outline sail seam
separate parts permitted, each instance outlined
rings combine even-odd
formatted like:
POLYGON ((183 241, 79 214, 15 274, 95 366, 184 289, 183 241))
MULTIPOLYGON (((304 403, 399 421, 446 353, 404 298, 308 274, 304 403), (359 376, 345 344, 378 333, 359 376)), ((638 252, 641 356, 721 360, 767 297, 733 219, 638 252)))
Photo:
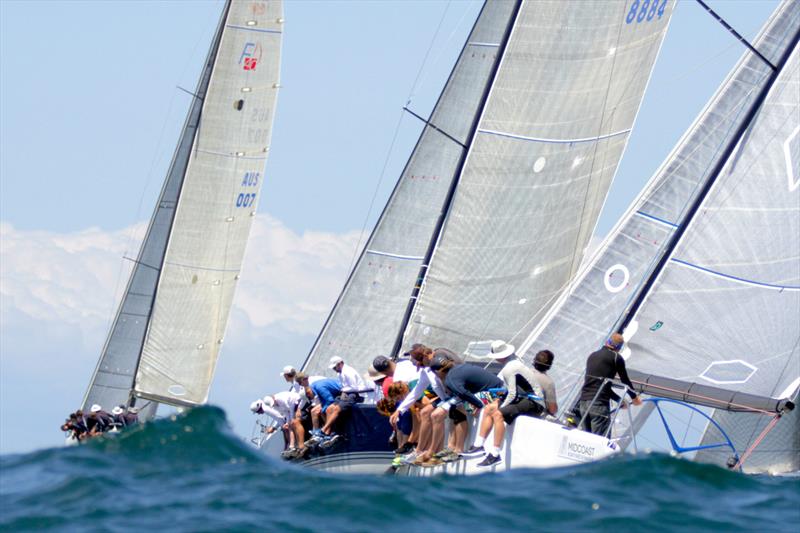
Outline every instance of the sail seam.
POLYGON ((701 271, 723 279, 726 279, 749 285, 772 289, 775 290, 800 291, 800 286, 779 285, 751 280, 727 274, 689 263, 679 259, 672 258, 670 261, 678 265, 701 271))
POLYGON ((174 262, 169 261, 165 261, 165 264, 178 267, 205 271, 222 272, 238 272, 238 269, 230 269, 218 268, 204 267, 195 265, 191 265, 174 262))
POLYGON ((468 46, 487 47, 499 47, 500 43, 477 42, 467 42, 468 46))
POLYGON ((569 144, 589 142, 610 138, 629 133, 632 129, 627 129, 611 133, 592 137, 567 139, 547 138, 531 137, 493 130, 483 129, 478 129, 479 133, 483 133, 488 134, 535 142, 562 144, 569 144))

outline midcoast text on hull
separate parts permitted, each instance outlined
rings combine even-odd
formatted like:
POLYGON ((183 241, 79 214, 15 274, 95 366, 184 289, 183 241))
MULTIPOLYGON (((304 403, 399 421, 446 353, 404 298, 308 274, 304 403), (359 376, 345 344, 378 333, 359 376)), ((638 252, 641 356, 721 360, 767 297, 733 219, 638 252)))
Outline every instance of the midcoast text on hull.
MULTIPOLYGON (((791 412, 800 382, 800 205, 797 178, 800 174, 800 2, 782 1, 751 44, 731 29, 745 49, 744 55, 593 258, 580 270, 582 255, 628 136, 669 19, 673 2, 614 1, 585 3, 578 14, 568 2, 489 2, 485 4, 401 178, 302 369, 309 374, 325 374, 330 357, 341 356, 364 370, 378 353, 396 358, 417 342, 465 353, 467 366, 484 364, 473 352, 480 339, 502 339, 519 344, 518 354, 529 364, 545 349, 557 352, 549 375, 556 385, 560 409, 556 420, 520 417, 509 427, 499 451, 503 459, 494 469, 572 464, 639 448, 639 440, 652 438, 655 424, 673 452, 748 472, 797 470, 800 445, 796 411, 791 412), (600 377, 585 374, 587 356, 613 334, 623 334, 629 343, 614 355, 614 365, 625 363, 631 374, 625 385, 645 401, 609 412, 612 422, 603 437, 567 427, 569 417, 584 423, 592 408, 578 393, 582 382, 600 377), (432 183, 411 179, 418 175, 437 175, 432 183)), ((307 457, 306 464, 331 470, 366 469, 370 453, 381 460, 391 447, 375 438, 375 448, 357 450, 357 434, 344 427, 344 439, 307 457)), ((464 457, 452 464, 425 469, 403 466, 397 472, 474 472, 477 460, 464 457)), ((380 424, 375 407, 363 405, 352 410, 380 424)), ((478 423, 470 419, 470 443, 478 423)))
POLYGON ((279 82, 280 52, 283 22, 281 0, 228 0, 224 5, 222 15, 196 88, 186 96, 191 99, 184 127, 146 233, 123 296, 83 402, 83 412, 95 404, 109 411, 116 406, 139 408, 139 419, 151 419, 160 403, 187 408, 205 403, 222 343, 234 292, 238 282, 250 228, 258 205, 270 140, 279 82))

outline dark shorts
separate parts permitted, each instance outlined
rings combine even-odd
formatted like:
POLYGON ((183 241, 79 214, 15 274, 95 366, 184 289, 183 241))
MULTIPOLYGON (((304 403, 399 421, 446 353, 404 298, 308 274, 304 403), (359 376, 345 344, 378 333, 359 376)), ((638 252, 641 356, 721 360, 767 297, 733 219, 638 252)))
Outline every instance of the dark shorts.
POLYGON ((413 417, 409 409, 407 412, 401 413, 398 419, 397 426, 400 431, 406 435, 410 435, 413 429, 413 417))
POLYGON ((352 393, 344 393, 337 398, 334 402, 334 404, 340 407, 342 413, 348 412, 354 405, 360 401, 360 397, 356 394, 352 393))
POLYGON ((467 420, 466 414, 457 406, 452 406, 448 412, 448 416, 455 424, 459 424, 467 420))
POLYGON ((517 417, 522 415, 526 416, 539 417, 544 413, 544 408, 538 403, 528 398, 523 398, 523 399, 500 408, 500 411, 506 424, 511 424, 517 417))
POLYGON ((302 426, 308 431, 310 431, 312 427, 312 418, 310 412, 311 408, 310 404, 303 408, 300 412, 300 417, 299 419, 302 426))

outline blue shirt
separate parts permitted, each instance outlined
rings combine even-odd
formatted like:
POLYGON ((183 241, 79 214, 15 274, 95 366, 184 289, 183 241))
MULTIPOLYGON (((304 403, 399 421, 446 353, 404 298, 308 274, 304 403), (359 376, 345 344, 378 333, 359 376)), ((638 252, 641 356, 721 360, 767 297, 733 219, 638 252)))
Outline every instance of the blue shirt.
POLYGON ((315 395, 319 398, 323 413, 330 404, 331 405, 342 392, 341 385, 337 379, 326 378, 314 382, 310 387, 315 395))

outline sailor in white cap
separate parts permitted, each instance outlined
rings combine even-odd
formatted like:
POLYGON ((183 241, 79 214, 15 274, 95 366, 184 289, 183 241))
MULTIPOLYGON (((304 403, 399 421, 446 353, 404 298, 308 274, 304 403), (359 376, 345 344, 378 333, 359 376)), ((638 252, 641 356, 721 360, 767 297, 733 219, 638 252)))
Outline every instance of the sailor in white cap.
POLYGON ((338 375, 338 379, 341 385, 343 393, 357 394, 363 392, 371 391, 373 389, 372 385, 368 387, 364 380, 354 368, 345 364, 342 358, 338 356, 335 356, 330 359, 329 368, 335 371, 338 375))
POLYGON ((303 387, 297 383, 296 378, 297 371, 292 365, 288 365, 283 368, 280 374, 284 379, 290 386, 289 390, 295 392, 299 393, 303 392, 303 387))

